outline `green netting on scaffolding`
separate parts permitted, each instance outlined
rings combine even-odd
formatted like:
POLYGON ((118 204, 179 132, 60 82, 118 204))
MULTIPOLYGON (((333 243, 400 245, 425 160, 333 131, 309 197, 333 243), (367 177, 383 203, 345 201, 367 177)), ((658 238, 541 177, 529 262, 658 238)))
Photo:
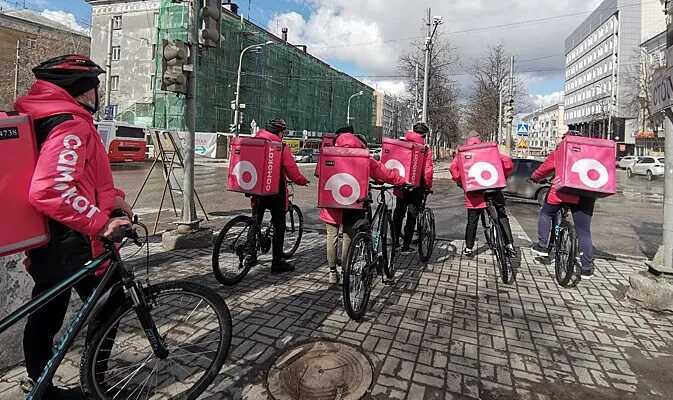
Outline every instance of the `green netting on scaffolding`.
MULTIPOLYGON (((197 132, 229 132, 234 119, 231 104, 235 98, 237 72, 240 52, 244 47, 273 40, 275 44, 264 47, 260 52, 247 52, 244 56, 242 65, 240 103, 245 104, 242 114, 241 133, 249 133, 253 119, 259 127, 270 118, 280 117, 287 119, 290 131, 332 132, 337 128, 346 124, 348 99, 353 94, 363 90, 364 95, 354 98, 351 103, 352 124, 358 132, 371 136, 373 132, 372 124, 373 112, 373 89, 355 79, 333 69, 323 62, 288 44, 246 20, 223 11, 221 47, 204 50, 197 69, 197 132)), ((154 127, 163 129, 184 130, 184 97, 161 91, 158 80, 155 85, 154 127)), ((158 44, 164 39, 187 40, 188 14, 186 4, 175 3, 165 0, 161 4, 159 19, 158 44)), ((161 71, 161 61, 158 56, 157 71, 161 71)))

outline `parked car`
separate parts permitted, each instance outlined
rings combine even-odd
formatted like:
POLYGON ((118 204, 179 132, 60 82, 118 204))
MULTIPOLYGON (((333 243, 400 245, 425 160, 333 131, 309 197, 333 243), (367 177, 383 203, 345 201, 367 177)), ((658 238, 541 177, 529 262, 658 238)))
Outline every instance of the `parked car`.
POLYGON ((540 206, 544 204, 551 185, 548 183, 535 183, 530 179, 532 174, 542 163, 542 161, 529 159, 517 158, 513 158, 513 171, 507 181, 507 186, 503 191, 506 196, 533 200, 537 201, 540 206))
POLYGON ((625 169, 626 169, 637 161, 640 157, 636 156, 625 156, 621 158, 620 158, 617 164, 618 168, 625 169))
POLYGON ((317 149, 301 148, 295 155, 295 161, 299 163, 312 163, 317 161, 319 157, 319 153, 317 149))
POLYGON ((649 181, 653 180, 658 176, 664 176, 664 166, 665 166, 663 157, 641 157, 638 161, 627 168, 627 177, 631 178, 632 176, 637 175, 642 175, 646 176, 649 181))

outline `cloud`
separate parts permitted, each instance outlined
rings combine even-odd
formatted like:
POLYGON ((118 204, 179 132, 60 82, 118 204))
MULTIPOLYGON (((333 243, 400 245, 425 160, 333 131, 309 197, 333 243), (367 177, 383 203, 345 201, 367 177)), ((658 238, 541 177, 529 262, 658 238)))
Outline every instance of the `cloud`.
POLYGON ((59 10, 52 10, 46 9, 41 12, 42 16, 49 19, 59 23, 75 31, 80 32, 85 34, 89 34, 89 30, 78 23, 75 16, 71 13, 59 10))
POLYGON ((398 97, 407 97, 408 95, 407 87, 405 82, 400 80, 381 80, 375 81, 365 80, 364 82, 375 89, 379 91, 383 92, 387 95, 398 97))
POLYGON ((530 0, 421 0, 413 2, 406 0, 375 0, 363 1, 341 0, 294 0, 310 7, 311 11, 306 17, 294 12, 274 15, 268 24, 268 28, 279 35, 281 27, 288 26, 290 42, 309 45, 309 52, 325 60, 350 63, 372 75, 384 75, 394 79, 399 73, 397 66, 399 58, 410 51, 412 42, 420 42, 426 34, 425 17, 427 7, 431 7, 433 15, 442 15, 444 21, 437 32, 451 43, 461 61, 460 69, 468 71, 475 61, 484 54, 487 47, 502 44, 516 57, 517 69, 538 81, 556 80, 564 66, 564 40, 602 0, 537 0, 532 8, 530 0))

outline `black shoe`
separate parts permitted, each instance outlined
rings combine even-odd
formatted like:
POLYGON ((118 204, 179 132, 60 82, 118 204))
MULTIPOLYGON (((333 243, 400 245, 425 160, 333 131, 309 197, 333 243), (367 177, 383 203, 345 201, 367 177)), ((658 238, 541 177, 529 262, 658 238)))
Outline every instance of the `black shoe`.
POLYGON ((277 273, 281 273, 290 272, 295 270, 295 267, 291 264, 286 261, 281 261, 277 262, 273 262, 271 268, 271 272, 275 274, 277 273))
POLYGON ((406 255, 412 254, 415 250, 415 249, 409 246, 406 245, 402 247, 400 251, 401 254, 406 255))
POLYGON ((531 251, 536 255, 542 257, 548 257, 549 255, 548 248, 542 246, 538 243, 536 243, 532 248, 531 246, 531 251))
POLYGON ((593 276, 594 272, 593 269, 582 269, 581 275, 581 279, 584 280, 590 280, 593 276))
POLYGON ((473 249, 469 248, 465 248, 463 252, 463 255, 468 258, 472 258, 474 255, 473 249))
POLYGON ((511 244, 509 244, 508 246, 507 244, 506 250, 508 257, 512 258, 516 257, 517 253, 517 251, 515 247, 511 244))
POLYGON ((243 261, 243 266, 250 268, 258 264, 257 256, 252 254, 247 254, 249 255, 246 255, 243 261))

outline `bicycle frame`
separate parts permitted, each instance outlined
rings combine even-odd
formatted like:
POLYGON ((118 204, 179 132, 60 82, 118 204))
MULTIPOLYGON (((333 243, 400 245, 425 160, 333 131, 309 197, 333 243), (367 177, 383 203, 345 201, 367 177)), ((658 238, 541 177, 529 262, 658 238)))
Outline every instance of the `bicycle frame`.
POLYGON ((41 295, 31 300, 0 321, 0 334, 5 331, 25 317, 41 309, 55 298, 69 290, 89 276, 94 274, 97 269, 107 261, 111 261, 110 265, 91 295, 84 301, 82 306, 75 314, 56 347, 56 352, 48 362, 40 377, 26 397, 27 400, 41 399, 46 389, 75 339, 89 319, 103 295, 116 289, 117 284, 108 289, 108 284, 117 271, 121 272, 123 289, 129 293, 145 333, 157 357, 164 358, 169 354, 148 312, 142 289, 135 280, 133 272, 126 269, 116 248, 113 243, 106 243, 104 253, 85 264, 81 270, 41 295))

